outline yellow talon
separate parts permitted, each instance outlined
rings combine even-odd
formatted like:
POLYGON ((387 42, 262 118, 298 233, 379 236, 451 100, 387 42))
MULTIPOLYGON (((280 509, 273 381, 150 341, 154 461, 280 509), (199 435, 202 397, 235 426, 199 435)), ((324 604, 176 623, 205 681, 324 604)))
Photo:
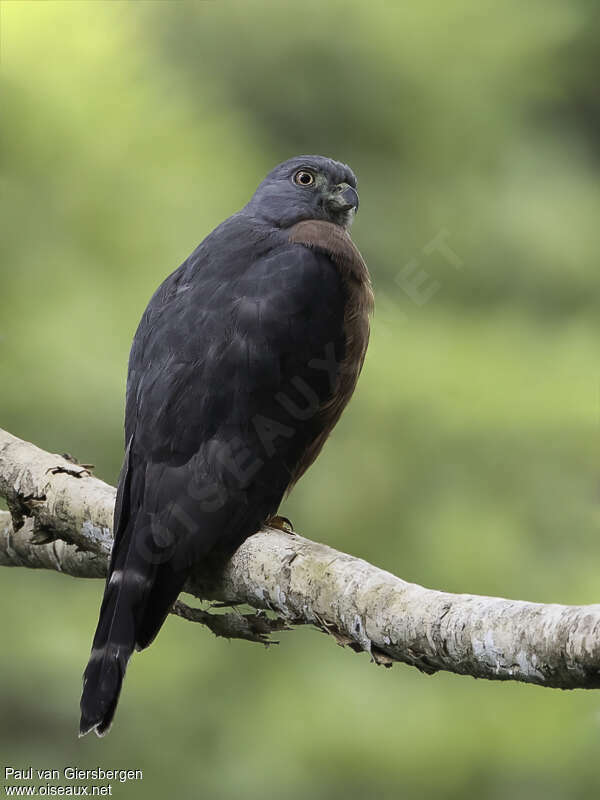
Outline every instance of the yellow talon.
POLYGON ((294 529, 293 525, 287 517, 276 515, 267 520, 265 524, 268 527, 283 531, 284 532, 292 534, 294 533, 294 529))

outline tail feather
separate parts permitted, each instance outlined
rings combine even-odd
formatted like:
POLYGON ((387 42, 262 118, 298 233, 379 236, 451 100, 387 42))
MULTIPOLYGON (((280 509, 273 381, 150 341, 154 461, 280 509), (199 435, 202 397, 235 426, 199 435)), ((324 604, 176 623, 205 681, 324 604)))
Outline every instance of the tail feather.
POLYGON ((156 635, 185 582, 189 570, 191 555, 189 535, 178 526, 176 512, 169 506, 163 508, 161 517, 139 507, 145 492, 146 468, 135 469, 135 456, 130 439, 119 483, 115 513, 115 538, 104 595, 89 661, 85 671, 81 705, 80 736, 94 730, 100 737, 108 731, 113 720, 128 662, 133 650, 146 648, 156 635))
POLYGON ((80 736, 84 736, 92 730, 99 736, 103 736, 110 728, 116 709, 128 660, 131 653, 108 642, 101 651, 93 651, 84 675, 84 686, 81 703, 80 736))
POLYGON ((136 638, 136 627, 153 578, 153 565, 136 557, 131 535, 124 557, 119 553, 106 586, 97 627, 88 664, 85 671, 81 705, 80 737, 93 730, 101 736, 108 731, 115 713, 127 665, 135 646, 136 638))
POLYGON ((178 571, 173 569, 169 563, 158 568, 155 580, 145 600, 143 611, 140 615, 136 627, 136 640, 135 644, 136 650, 143 650, 151 644, 162 626, 171 608, 181 591, 188 576, 188 571, 178 571))

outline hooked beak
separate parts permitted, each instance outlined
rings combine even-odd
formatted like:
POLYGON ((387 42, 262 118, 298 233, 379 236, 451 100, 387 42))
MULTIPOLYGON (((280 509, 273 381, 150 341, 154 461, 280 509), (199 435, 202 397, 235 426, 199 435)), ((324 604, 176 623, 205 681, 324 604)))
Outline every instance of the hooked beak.
POLYGON ((334 187, 328 197, 328 204, 336 210, 344 211, 348 211, 352 209, 357 210, 359 205, 359 199, 357 191, 347 183, 341 183, 334 187))

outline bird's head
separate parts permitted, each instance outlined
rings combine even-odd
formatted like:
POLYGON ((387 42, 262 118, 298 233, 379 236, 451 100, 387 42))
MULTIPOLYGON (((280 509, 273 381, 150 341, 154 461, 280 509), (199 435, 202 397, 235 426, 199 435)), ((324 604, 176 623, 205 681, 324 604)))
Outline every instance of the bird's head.
POLYGON ((272 170, 260 184, 244 211, 279 227, 287 228, 303 220, 313 219, 329 221, 345 228, 350 227, 359 204, 356 176, 347 165, 322 156, 297 156, 280 164, 272 170))

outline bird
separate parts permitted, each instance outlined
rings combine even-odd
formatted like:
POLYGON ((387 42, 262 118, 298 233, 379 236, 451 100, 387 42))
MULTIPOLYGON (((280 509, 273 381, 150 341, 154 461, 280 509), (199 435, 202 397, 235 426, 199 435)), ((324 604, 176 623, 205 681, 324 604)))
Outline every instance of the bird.
POLYGON ((216 554, 231 555, 240 544, 267 523, 286 528, 277 512, 283 498, 316 459, 354 391, 367 350, 374 299, 369 271, 349 232, 359 205, 356 176, 349 166, 324 156, 312 155, 290 158, 269 171, 245 206, 216 227, 154 293, 141 319, 130 350, 125 403, 125 454, 119 478, 114 515, 114 539, 98 623, 83 680, 80 733, 106 734, 112 723, 131 653, 150 646, 193 570, 216 554))

